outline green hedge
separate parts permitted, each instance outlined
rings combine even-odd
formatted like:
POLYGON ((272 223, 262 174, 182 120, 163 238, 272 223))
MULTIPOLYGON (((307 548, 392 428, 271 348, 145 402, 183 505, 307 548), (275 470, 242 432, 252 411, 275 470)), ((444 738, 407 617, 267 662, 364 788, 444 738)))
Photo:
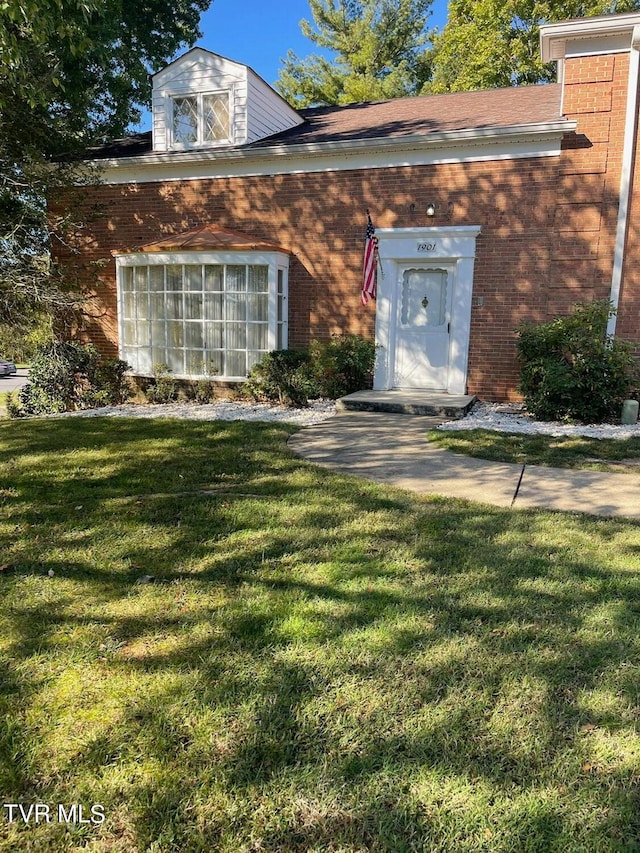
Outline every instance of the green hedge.
POLYGON ((129 368, 126 362, 116 359, 103 359, 93 346, 70 341, 55 341, 37 347, 31 363, 29 382, 17 393, 17 402, 13 398, 8 406, 10 416, 15 417, 62 412, 118 404, 126 401, 132 393, 125 373, 129 368))
POLYGON ((356 335, 335 336, 328 342, 314 341, 307 350, 281 350, 268 353, 252 370, 243 388, 243 394, 257 400, 276 401, 284 405, 307 406, 309 399, 321 397, 334 399, 371 386, 375 356, 375 346, 373 342, 356 335))
POLYGON ((611 303, 605 300, 576 304, 572 314, 537 326, 523 324, 519 327, 518 354, 522 365, 519 386, 528 410, 539 420, 579 421, 584 423, 619 422, 623 400, 637 393, 638 383, 637 367, 629 344, 616 338, 608 338, 606 331, 608 320, 613 312, 611 303))

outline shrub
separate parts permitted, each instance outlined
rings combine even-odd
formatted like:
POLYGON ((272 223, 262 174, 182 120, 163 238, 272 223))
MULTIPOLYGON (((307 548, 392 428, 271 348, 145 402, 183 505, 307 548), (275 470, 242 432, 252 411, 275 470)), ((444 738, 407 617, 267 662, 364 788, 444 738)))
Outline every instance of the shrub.
POLYGON ((71 341, 55 341, 37 347, 32 360, 28 383, 18 392, 18 402, 10 407, 9 414, 13 417, 61 412, 122 403, 131 395, 130 387, 124 374, 129 367, 126 363, 117 359, 102 360, 95 347, 71 341))
POLYGON ((335 399, 362 389, 371 387, 375 357, 375 342, 356 335, 334 336, 329 342, 312 342, 310 349, 314 378, 319 395, 331 399, 335 399))
POLYGON ((172 372, 168 365, 163 363, 154 364, 153 371, 154 380, 145 391, 145 396, 150 403, 161 404, 172 402, 176 400, 177 396, 177 384, 171 375, 172 372))
POLYGON ((307 407, 309 398, 316 395, 312 377, 310 356, 308 351, 300 350, 277 350, 266 354, 251 370, 247 381, 242 388, 243 395, 259 400, 277 401, 281 404, 307 407))
POLYGON ((574 420, 586 423, 597 423, 619 419, 623 399, 629 396, 637 380, 635 364, 629 344, 618 339, 608 339, 606 333, 608 319, 612 312, 612 304, 605 300, 576 304, 573 314, 535 326, 522 324, 519 328, 518 353, 522 365, 519 386, 528 409, 537 418, 543 420, 574 420))
POLYGON ((197 403, 202 405, 211 403, 215 398, 215 386, 211 379, 201 378, 196 383, 194 394, 194 398, 197 403))
POLYGON ((21 417, 22 413, 20 405, 16 398, 12 392, 7 394, 6 403, 6 408, 9 418, 13 419, 21 417))
POLYGON ((329 342, 313 342, 308 350, 281 350, 268 353, 252 370, 243 388, 243 394, 254 399, 276 401, 284 405, 306 406, 311 397, 323 397, 334 399, 370 386, 373 373, 375 346, 373 342, 354 335, 333 337, 329 342))
POLYGON ((195 387, 194 396, 195 401, 201 405, 211 403, 216 398, 216 387, 212 379, 218 372, 209 360, 205 359, 202 363, 202 371, 204 376, 198 380, 195 387))

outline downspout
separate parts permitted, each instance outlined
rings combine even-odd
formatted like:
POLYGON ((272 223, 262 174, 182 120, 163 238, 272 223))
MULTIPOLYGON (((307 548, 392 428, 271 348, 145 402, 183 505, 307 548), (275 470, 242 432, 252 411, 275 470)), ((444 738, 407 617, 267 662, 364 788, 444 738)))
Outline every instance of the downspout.
MULTIPOLYGON (((619 304, 624 262, 624 255, 628 226, 628 218, 632 183, 636 135, 638 99, 638 85, 640 77, 640 25, 635 25, 632 33, 630 53, 627 97, 619 204, 610 297, 613 308, 617 313, 619 304)), ((617 314, 611 314, 607 327, 607 335, 612 338, 615 334, 617 314)))

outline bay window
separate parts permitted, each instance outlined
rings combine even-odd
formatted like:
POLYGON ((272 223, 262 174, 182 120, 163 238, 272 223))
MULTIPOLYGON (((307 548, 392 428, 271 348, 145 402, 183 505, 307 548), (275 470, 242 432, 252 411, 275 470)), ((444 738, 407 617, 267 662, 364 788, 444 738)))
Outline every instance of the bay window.
POLYGON ((193 378, 212 376, 233 380, 245 379, 252 367, 269 351, 287 346, 287 297, 288 255, 278 252, 268 253, 157 253, 122 254, 117 256, 120 356, 131 365, 134 374, 151 375, 156 365, 166 364, 176 377, 193 378))

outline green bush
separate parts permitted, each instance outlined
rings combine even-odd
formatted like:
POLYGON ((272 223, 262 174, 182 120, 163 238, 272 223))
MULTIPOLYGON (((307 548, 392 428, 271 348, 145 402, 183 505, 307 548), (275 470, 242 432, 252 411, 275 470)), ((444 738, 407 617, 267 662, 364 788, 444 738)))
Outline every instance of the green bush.
POLYGON ((376 347, 373 342, 354 335, 333 337, 329 342, 314 341, 307 350, 281 350, 268 353, 252 370, 243 388, 243 394, 254 399, 276 401, 284 405, 307 406, 309 398, 320 397, 334 399, 371 386, 376 347))
POLYGON ((216 397, 216 387, 213 378, 218 372, 207 358, 202 363, 202 369, 203 377, 196 381, 194 396, 195 401, 201 405, 210 403, 214 401, 216 397))
POLYGON ((201 378, 196 383, 194 394, 194 401, 201 405, 208 404, 214 401, 215 397, 215 384, 211 379, 201 378))
POLYGON ((622 403, 633 391, 638 380, 635 362, 628 343, 615 338, 610 340, 606 334, 607 321, 612 312, 612 304, 605 300, 576 304, 573 314, 535 326, 522 324, 518 329, 519 337, 517 346, 521 367, 519 387, 529 411, 540 420, 571 420, 587 423, 597 423, 619 420, 622 403))
POLYGON ((18 396, 11 392, 7 394, 6 403, 6 407, 7 413, 10 419, 18 418, 22 416, 22 411, 19 403, 16 398, 18 396))
POLYGON ((94 347, 71 341, 55 341, 37 347, 31 362, 29 381, 19 392, 17 404, 12 404, 9 413, 14 417, 61 412, 119 404, 125 401, 132 394, 124 372, 130 367, 126 363, 117 359, 102 359, 94 347))
POLYGON ((154 364, 153 371, 154 380, 145 391, 145 396, 150 403, 159 404, 171 403, 177 399, 177 384, 171 375, 172 372, 168 365, 162 363, 154 364))
POLYGON ((39 346, 50 343, 55 339, 53 334, 51 318, 45 315, 39 317, 36 315, 33 319, 33 325, 27 332, 22 328, 17 328, 0 323, 0 356, 8 358, 18 363, 30 363, 39 346))
POLYGON ((311 360, 315 382, 319 396, 336 399, 359 390, 371 387, 375 357, 375 345, 373 341, 356 335, 335 336, 327 342, 313 341, 310 347, 311 360))
POLYGON ((243 395, 259 400, 276 401, 284 405, 307 407, 310 397, 316 396, 312 375, 310 354, 306 350, 291 350, 278 350, 268 353, 251 370, 247 381, 242 388, 243 395))

